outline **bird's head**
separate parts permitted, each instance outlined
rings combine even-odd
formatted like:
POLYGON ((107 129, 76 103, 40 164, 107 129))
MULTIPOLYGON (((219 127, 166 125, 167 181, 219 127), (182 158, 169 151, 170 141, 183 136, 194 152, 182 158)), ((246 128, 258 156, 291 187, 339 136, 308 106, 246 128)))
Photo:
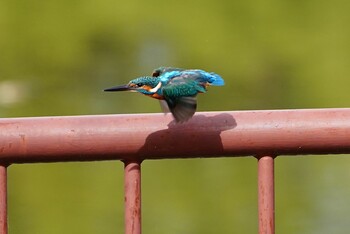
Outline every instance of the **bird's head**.
POLYGON ((146 76, 142 77, 141 77, 131 80, 128 84, 124 85, 117 86, 106 89, 103 91, 130 91, 139 92, 146 95, 152 95, 158 92, 162 85, 159 78, 155 77, 146 76))

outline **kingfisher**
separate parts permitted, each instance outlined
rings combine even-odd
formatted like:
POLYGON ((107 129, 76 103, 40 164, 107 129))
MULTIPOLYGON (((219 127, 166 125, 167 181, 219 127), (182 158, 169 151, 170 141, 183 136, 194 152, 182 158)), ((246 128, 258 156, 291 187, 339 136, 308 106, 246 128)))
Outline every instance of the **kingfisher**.
POLYGON ((204 93, 207 91, 207 87, 211 85, 218 86, 223 86, 224 82, 223 78, 217 74, 212 72, 208 72, 198 69, 186 69, 170 67, 161 67, 154 70, 151 76, 143 76, 132 80, 127 84, 104 89, 104 91, 110 92, 113 91, 125 91, 138 92, 145 95, 159 100, 163 111, 166 113, 171 112, 176 122, 180 123, 188 121, 196 112, 197 104, 196 97, 198 93, 204 93))

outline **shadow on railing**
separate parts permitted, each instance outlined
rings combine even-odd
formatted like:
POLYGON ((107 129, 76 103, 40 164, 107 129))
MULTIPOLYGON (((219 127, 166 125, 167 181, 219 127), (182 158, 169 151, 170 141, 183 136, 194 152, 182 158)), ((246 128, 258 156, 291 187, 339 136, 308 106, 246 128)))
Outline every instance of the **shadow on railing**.
POLYGON ((322 154, 350 153, 350 109, 310 109, 304 110, 245 111, 227 112, 199 112, 189 122, 182 124, 175 124, 171 117, 160 114, 116 115, 49 117, 24 118, 5 118, 0 120, 0 233, 7 233, 7 219, 6 200, 7 186, 6 169, 9 164, 17 163, 111 160, 122 160, 125 164, 125 233, 141 233, 141 161, 148 159, 211 157, 256 156, 258 161, 259 211, 259 233, 274 233, 274 158, 279 155, 322 154))

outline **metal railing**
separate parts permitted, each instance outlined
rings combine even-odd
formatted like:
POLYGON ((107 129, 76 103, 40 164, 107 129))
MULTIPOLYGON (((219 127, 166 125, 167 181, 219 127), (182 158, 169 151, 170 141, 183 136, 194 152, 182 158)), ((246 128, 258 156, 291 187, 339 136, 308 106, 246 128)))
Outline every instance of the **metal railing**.
POLYGON ((0 233, 7 233, 7 207, 6 203, 7 189, 7 166, 16 163, 55 162, 74 161, 112 160, 122 160, 125 165, 125 233, 141 233, 141 161, 149 159, 213 157, 255 156, 258 160, 258 204, 259 233, 274 233, 274 157, 281 155, 327 154, 350 153, 350 109, 309 109, 303 110, 244 111, 226 112, 198 112, 189 122, 182 124, 175 124, 169 115, 157 114, 78 116, 19 118, 4 118, 0 120, 0 233))

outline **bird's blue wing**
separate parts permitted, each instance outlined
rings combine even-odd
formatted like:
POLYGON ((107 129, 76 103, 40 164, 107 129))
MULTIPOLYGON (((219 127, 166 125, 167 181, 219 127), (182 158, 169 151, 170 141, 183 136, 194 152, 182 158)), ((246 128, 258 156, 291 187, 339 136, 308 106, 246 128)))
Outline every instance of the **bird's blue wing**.
POLYGON ((172 99, 167 99, 165 100, 172 114, 176 121, 177 122, 183 122, 187 121, 194 115, 196 111, 197 105, 196 97, 194 96, 183 96, 185 97, 181 97, 172 99))
POLYGON ((197 105, 196 96, 198 92, 205 92, 205 88, 200 85, 194 80, 189 79, 185 79, 182 77, 176 77, 171 79, 167 85, 163 87, 162 92, 169 109, 177 122, 182 122, 186 121, 191 118, 194 114, 196 110, 197 105))
POLYGON ((187 77, 179 76, 171 79, 168 82, 162 89, 164 97, 165 96, 172 97, 189 96, 193 96, 197 94, 199 92, 206 92, 205 87, 202 83, 199 82, 194 79, 189 78, 187 77))
POLYGON ((155 75, 159 75, 160 79, 164 84, 173 82, 175 83, 180 79, 182 78, 186 80, 194 80, 204 86, 211 85, 220 86, 224 85, 224 81, 222 77, 215 73, 211 72, 206 72, 202 70, 197 69, 191 70, 185 70, 178 68, 160 68, 155 70, 155 75))
POLYGON ((168 106, 176 121, 178 122, 182 122, 186 121, 191 118, 194 114, 196 110, 197 105, 196 96, 198 93, 202 93, 206 92, 206 87, 209 85, 224 85, 224 80, 218 75, 214 73, 210 73, 200 70, 167 70, 169 71, 160 75, 160 79, 163 85, 162 91, 161 91, 168 106))
POLYGON ((215 73, 211 72, 206 72, 202 70, 197 69, 195 70, 187 70, 182 72, 181 76, 188 79, 192 79, 202 84, 203 85, 211 85, 220 86, 224 85, 224 81, 222 77, 215 73))

